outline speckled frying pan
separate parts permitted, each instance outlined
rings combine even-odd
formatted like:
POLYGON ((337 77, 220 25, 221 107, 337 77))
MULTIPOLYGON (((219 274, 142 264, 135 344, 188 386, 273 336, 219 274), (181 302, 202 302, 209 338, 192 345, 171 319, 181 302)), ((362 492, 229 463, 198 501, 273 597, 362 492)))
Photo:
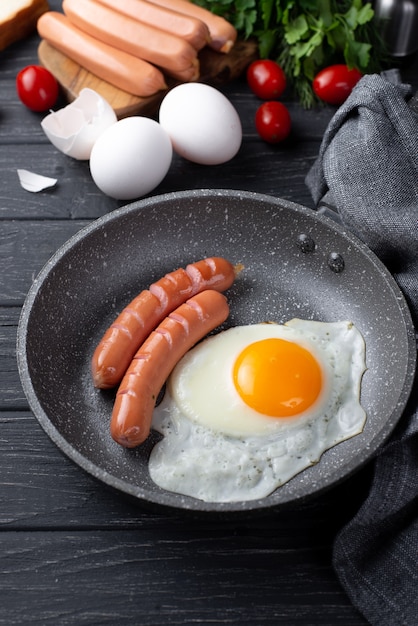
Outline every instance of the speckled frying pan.
POLYGON ((415 364, 415 334, 405 301, 394 280, 377 258, 356 238, 335 223, 305 208, 283 200, 248 192, 195 190, 154 197, 134 203, 96 220, 61 247, 39 274, 26 299, 18 331, 18 361, 22 384, 31 408, 46 433, 65 454, 95 478, 144 505, 165 510, 196 514, 249 514, 301 501, 335 485, 365 464, 388 437, 400 417, 411 390, 415 364), (147 459, 156 440, 154 436, 136 450, 127 450, 114 443, 109 434, 109 421, 115 392, 94 390, 89 376, 90 358, 97 342, 118 311, 141 290, 166 273, 206 256, 224 256, 246 267, 228 293, 232 311, 226 326, 272 320, 283 322, 294 317, 330 321, 352 319, 366 340, 368 369, 363 378, 361 400, 368 416, 364 432, 324 453, 319 463, 304 471, 269 496, 260 500, 227 504, 209 504, 161 490, 149 479, 147 459))

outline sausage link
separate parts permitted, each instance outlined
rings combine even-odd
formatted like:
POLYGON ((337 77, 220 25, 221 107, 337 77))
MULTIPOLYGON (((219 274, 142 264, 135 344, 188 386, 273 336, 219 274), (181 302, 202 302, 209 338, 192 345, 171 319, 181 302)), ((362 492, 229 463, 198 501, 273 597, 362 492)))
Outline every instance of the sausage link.
POLYGON ((172 310, 184 302, 188 298, 195 294, 198 290, 194 290, 190 275, 185 269, 180 268, 162 277, 156 282, 150 285, 149 290, 159 301, 164 311, 168 311, 172 310))
POLYGON ((147 97, 167 88, 163 74, 153 65, 141 59, 101 42, 74 26, 66 16, 57 12, 49 11, 41 16, 37 23, 38 32, 41 38, 84 68, 101 79, 126 92, 141 97, 147 97))
POLYGON ((194 17, 183 14, 169 8, 156 5, 146 0, 125 0, 117 2, 114 0, 97 0, 101 3, 122 13, 127 16, 180 37, 189 43, 197 50, 202 49, 210 40, 209 30, 206 24, 201 20, 194 17))
POLYGON ((134 353, 142 341, 155 327, 164 316, 164 311, 159 299, 149 291, 144 290, 123 310, 112 325, 108 328, 94 353, 92 360, 92 370, 94 385, 99 388, 109 388, 115 386, 121 379, 134 353))
POLYGON ((227 282, 228 284, 231 276, 231 267, 236 276, 236 268, 232 268, 230 264, 223 259, 218 257, 208 257, 192 264, 186 265, 186 271, 192 281, 194 292, 195 293, 204 289, 215 289, 223 291, 223 289, 219 289, 220 279, 221 281, 220 275, 227 277, 227 282), (221 263, 224 267, 221 271, 221 263))
POLYGON ((237 38, 237 32, 234 26, 224 18, 215 14, 208 10, 193 3, 188 0, 150 0, 155 4, 201 19, 208 27, 210 35, 210 42, 207 44, 216 51, 224 53, 228 53, 234 45, 237 38))
POLYGON ((193 81, 196 76, 196 71, 199 67, 197 52, 190 44, 178 37, 154 27, 139 22, 101 4, 95 0, 63 0, 63 11, 73 24, 90 35, 107 44, 158 66, 168 73, 176 76, 179 71, 183 75, 190 70, 193 81))
POLYGON ((221 257, 212 257, 187 266, 185 270, 181 268, 170 273, 151 285, 130 302, 106 332, 96 348, 91 361, 91 368, 94 385, 99 388, 111 388, 120 382, 137 350, 153 329, 172 311, 189 298, 206 289, 214 289, 218 291, 224 291, 232 285, 236 275, 234 266, 228 261, 221 257))
POLYGON ((134 357, 122 381, 117 393, 111 419, 110 429, 112 438, 124 447, 133 448, 144 442, 150 432, 153 412, 158 394, 174 367, 184 354, 209 332, 225 321, 229 314, 229 307, 224 295, 215 290, 205 290, 187 301, 168 316, 148 337, 134 357))

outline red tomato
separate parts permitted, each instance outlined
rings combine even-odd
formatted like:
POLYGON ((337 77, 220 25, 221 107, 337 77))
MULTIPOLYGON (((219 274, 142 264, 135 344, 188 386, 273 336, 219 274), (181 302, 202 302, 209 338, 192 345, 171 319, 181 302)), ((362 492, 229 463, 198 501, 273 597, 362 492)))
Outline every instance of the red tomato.
POLYGON ((256 60, 250 64, 247 70, 247 81, 250 88, 257 97, 266 100, 273 100, 279 98, 285 89, 286 85, 286 77, 284 71, 277 63, 272 60, 256 60))
POLYGON ((347 98, 356 84, 362 77, 362 73, 355 68, 349 69, 347 65, 341 64, 336 64, 323 69, 315 77, 312 84, 314 92, 320 99, 330 104, 337 105, 341 105, 347 98))
POLYGON ((48 110, 54 105, 58 97, 59 91, 59 87, 56 79, 45 67, 31 65, 24 68, 17 74, 16 81, 16 87, 18 95, 23 104, 33 111, 39 112, 48 110))
POLYGON ((261 138, 267 142, 272 143, 278 143, 287 138, 290 133, 291 127, 291 118, 288 110, 285 105, 277 101, 269 101, 264 103, 257 109, 255 117, 255 123, 257 131, 261 138))

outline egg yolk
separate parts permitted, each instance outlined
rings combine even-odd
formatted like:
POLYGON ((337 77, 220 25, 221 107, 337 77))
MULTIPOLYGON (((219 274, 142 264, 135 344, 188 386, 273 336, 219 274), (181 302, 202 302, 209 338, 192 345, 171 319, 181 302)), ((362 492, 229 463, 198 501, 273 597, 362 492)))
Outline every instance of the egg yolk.
POLYGON ((252 408, 262 414, 274 417, 292 417, 308 409, 316 400, 320 393, 322 385, 322 373, 318 362, 308 350, 298 344, 278 338, 270 338, 249 344, 239 355, 234 364, 233 375, 234 384, 243 401, 252 408))

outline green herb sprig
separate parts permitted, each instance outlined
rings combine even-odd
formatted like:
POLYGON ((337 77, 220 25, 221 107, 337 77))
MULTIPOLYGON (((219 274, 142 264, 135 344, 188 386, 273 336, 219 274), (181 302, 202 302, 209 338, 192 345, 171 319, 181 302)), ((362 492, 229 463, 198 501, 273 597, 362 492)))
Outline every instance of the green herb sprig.
POLYGON ((383 54, 383 45, 374 22, 374 13, 371 3, 357 0, 193 0, 198 4, 225 18, 233 24, 244 39, 254 37, 258 40, 260 58, 272 58, 278 61, 283 68, 302 106, 306 108, 311 108, 316 101, 312 88, 312 81, 317 72, 327 65, 340 62, 356 68, 365 73, 379 71, 383 54))

